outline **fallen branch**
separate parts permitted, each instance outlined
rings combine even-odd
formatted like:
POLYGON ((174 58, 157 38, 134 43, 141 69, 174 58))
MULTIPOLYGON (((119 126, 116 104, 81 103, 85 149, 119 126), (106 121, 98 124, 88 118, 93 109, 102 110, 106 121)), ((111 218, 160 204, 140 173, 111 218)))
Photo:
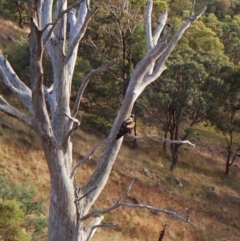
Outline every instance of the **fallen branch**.
POLYGON ((193 147, 195 147, 195 144, 194 144, 187 140, 180 141, 178 140, 170 140, 163 137, 158 136, 154 135, 139 136, 135 136, 130 134, 126 134, 129 135, 127 136, 135 140, 139 140, 150 139, 158 141, 166 142, 170 143, 181 144, 187 144, 193 147))
POLYGON ((134 179, 120 197, 113 205, 108 208, 104 209, 95 209, 84 216, 79 220, 83 221, 94 215, 101 215, 109 212, 121 206, 129 208, 144 208, 150 210, 150 211, 155 213, 159 213, 159 212, 167 214, 179 220, 193 225, 190 221, 190 219, 188 218, 186 219, 184 218, 179 214, 174 211, 170 211, 165 209, 157 208, 156 208, 152 206, 141 204, 133 204, 125 202, 122 202, 122 200, 130 191, 133 185, 134 181, 134 179))

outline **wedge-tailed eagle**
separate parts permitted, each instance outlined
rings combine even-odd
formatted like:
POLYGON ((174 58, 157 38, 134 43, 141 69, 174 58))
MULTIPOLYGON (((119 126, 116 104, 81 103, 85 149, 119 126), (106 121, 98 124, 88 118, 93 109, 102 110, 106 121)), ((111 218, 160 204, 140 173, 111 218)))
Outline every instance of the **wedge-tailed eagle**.
POLYGON ((128 133, 131 133, 131 131, 134 127, 135 124, 134 119, 134 114, 131 114, 129 118, 128 118, 124 121, 123 122, 120 128, 119 132, 116 137, 116 140, 120 139, 122 136, 128 133))

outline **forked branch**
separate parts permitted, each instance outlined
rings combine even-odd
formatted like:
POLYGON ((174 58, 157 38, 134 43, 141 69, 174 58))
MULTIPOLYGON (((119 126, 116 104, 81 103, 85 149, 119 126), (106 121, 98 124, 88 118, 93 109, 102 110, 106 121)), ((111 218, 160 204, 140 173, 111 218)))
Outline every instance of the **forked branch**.
POLYGON ((83 221, 87 219, 93 215, 102 215, 111 211, 121 206, 129 208, 142 208, 147 209, 155 213, 159 213, 159 212, 167 214, 181 221, 192 224, 190 221, 189 217, 186 219, 184 218, 179 214, 174 211, 170 211, 165 209, 157 208, 156 208, 152 206, 140 204, 133 204, 125 202, 122 202, 123 198, 127 196, 133 186, 134 180, 133 180, 124 192, 120 197, 113 205, 108 208, 104 209, 96 209, 90 212, 81 218, 81 221, 83 221))
POLYGON ((41 30, 42 34, 49 26, 52 26, 49 30, 46 36, 43 41, 43 45, 45 46, 50 37, 56 26, 61 18, 73 8, 78 5, 85 1, 86 0, 79 0, 69 6, 68 8, 61 12, 53 23, 49 23, 41 30))
POLYGON ((70 119, 72 123, 71 127, 67 133, 63 141, 63 143, 65 143, 74 131, 78 129, 80 125, 81 121, 77 120, 79 119, 74 118, 66 113, 64 114, 70 119))
POLYGON ((66 56, 64 62, 67 63, 70 58, 71 57, 74 50, 77 45, 84 35, 87 28, 88 24, 90 20, 96 12, 97 10, 97 8, 96 7, 91 10, 89 10, 86 16, 82 26, 79 31, 75 36, 72 41, 67 51, 66 56))

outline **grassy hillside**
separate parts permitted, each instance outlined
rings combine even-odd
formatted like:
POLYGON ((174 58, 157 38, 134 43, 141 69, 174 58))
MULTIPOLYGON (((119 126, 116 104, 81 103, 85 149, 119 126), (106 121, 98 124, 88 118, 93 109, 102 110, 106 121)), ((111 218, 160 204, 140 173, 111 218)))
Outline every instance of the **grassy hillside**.
MULTIPOLYGON (((120 208, 106 215, 104 221, 113 223, 118 226, 113 230, 103 229, 98 230, 93 240, 105 241, 112 240, 145 240, 157 240, 160 231, 165 223, 169 224, 164 240, 182 240, 186 241, 199 240, 225 240, 238 241, 240 236, 240 224, 239 215, 240 191, 239 184, 240 170, 233 168, 229 177, 224 177, 224 159, 219 153, 222 148, 221 141, 209 142, 207 137, 202 137, 204 146, 198 142, 195 148, 184 146, 181 151, 180 162, 175 174, 183 184, 182 188, 177 185, 169 170, 170 162, 167 157, 162 156, 161 143, 150 141, 139 142, 135 151, 131 147, 131 142, 126 138, 125 142, 118 157, 109 181, 100 198, 94 206, 96 208, 104 208, 113 204, 134 178, 135 184, 126 200, 130 202, 147 204, 176 211, 180 213, 187 209, 183 216, 187 217, 189 214, 194 226, 186 224, 164 214, 153 214, 146 210, 120 208), (143 174, 142 168, 147 168, 150 173, 149 177, 143 174)), ((13 182, 28 180, 39 189, 39 194, 44 196, 49 202, 49 177, 44 157, 34 133, 11 118, 1 115, 0 140, 1 144, 0 148, 1 156, 0 172, 8 175, 13 182)), ((80 129, 73 135, 75 160, 78 160, 84 156, 103 138, 86 132, 80 129)), ((83 184, 96 165, 95 161, 100 153, 96 153, 93 159, 82 168, 77 174, 78 182, 83 184)), ((212 136, 214 132, 207 130, 204 134, 212 136)))
MULTIPOLYGON (((93 207, 98 208, 105 208, 114 203, 134 178, 135 184, 125 201, 136 203, 141 203, 176 211, 180 213, 186 211, 183 215, 185 217, 189 216, 193 226, 182 222, 164 214, 155 214, 145 210, 120 208, 106 215, 104 222, 117 224, 116 229, 99 229, 93 239, 95 241, 157 241, 164 224, 168 224, 164 241, 217 241, 222 240, 235 241, 240 240, 240 188, 239 184, 240 170, 236 165, 232 167, 229 177, 224 177, 224 138, 213 129, 198 125, 195 132, 200 134, 200 139, 191 140, 197 144, 195 148, 183 146, 180 151, 180 161, 175 173, 181 182, 183 186, 179 186, 169 171, 170 161, 170 155, 163 155, 162 148, 162 143, 151 141, 138 142, 135 150, 131 148, 132 142, 126 138, 115 164, 108 183, 99 199, 93 207), (144 167, 151 173, 147 177, 143 172, 144 167)), ((39 195, 43 195, 47 201, 46 206, 48 206, 49 198, 49 176, 43 153, 38 140, 33 132, 12 118, 0 114, 0 152, 1 156, 0 167, 0 173, 5 173, 15 183, 28 179, 39 191, 39 195)), ((74 148, 74 157, 76 161, 87 155, 95 145, 105 138, 104 135, 95 135, 94 131, 89 132, 84 124, 73 136, 74 148)), ((95 167, 97 158, 100 154, 100 149, 90 161, 79 170, 76 176, 79 184, 84 184, 95 167)), ((17 28, 13 30, 8 27, 7 23, 0 26, 0 31, 15 37, 19 34, 28 35, 17 28)), ((0 40, 1 46, 5 48, 12 46, 5 40, 0 40)), ((146 133, 153 134, 151 129, 147 129, 146 133)))

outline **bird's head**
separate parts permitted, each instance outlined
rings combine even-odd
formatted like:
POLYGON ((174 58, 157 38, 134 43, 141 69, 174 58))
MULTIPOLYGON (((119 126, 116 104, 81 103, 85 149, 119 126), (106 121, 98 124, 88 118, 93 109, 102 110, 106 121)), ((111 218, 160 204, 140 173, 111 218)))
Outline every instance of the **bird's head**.
POLYGON ((131 114, 130 117, 133 118, 136 116, 133 114, 131 114))

